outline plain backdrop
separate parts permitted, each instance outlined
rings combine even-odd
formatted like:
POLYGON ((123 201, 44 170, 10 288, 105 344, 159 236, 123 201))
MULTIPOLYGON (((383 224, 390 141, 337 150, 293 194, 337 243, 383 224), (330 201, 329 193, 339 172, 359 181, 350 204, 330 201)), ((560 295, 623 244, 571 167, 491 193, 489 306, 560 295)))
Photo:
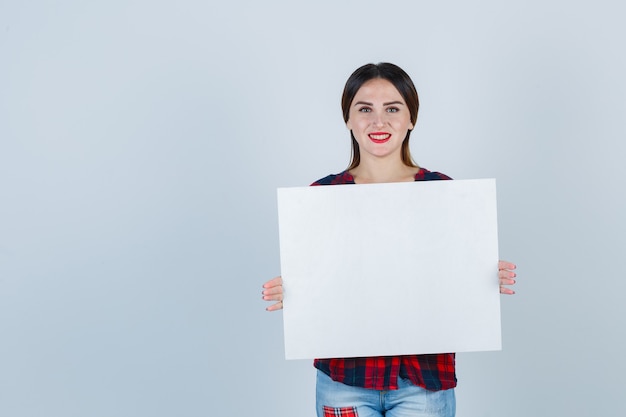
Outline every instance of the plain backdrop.
POLYGON ((625 6, 620 1, 350 1, 90 1, 0 1, 0 417, 314 416, 314 369, 310 361, 284 361, 281 313, 265 313, 260 285, 279 273, 276 187, 305 185, 348 166, 349 138, 338 105, 344 82, 353 70, 367 62, 391 61, 403 67, 415 80, 421 99, 420 116, 411 140, 414 157, 422 166, 461 179, 496 177, 498 186, 500 257, 518 263, 517 296, 502 298, 503 351, 458 354, 458 416, 624 416, 623 404, 625 284, 621 262, 625 246, 626 106, 625 6))

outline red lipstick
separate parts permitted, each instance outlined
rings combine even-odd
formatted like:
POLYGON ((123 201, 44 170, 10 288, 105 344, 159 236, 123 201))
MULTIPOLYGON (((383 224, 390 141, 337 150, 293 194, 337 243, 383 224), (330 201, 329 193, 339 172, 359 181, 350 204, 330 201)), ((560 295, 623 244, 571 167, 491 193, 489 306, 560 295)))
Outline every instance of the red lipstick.
POLYGON ((369 139, 373 142, 379 144, 385 143, 386 142, 391 138, 391 134, 386 132, 373 132, 368 134, 369 139))

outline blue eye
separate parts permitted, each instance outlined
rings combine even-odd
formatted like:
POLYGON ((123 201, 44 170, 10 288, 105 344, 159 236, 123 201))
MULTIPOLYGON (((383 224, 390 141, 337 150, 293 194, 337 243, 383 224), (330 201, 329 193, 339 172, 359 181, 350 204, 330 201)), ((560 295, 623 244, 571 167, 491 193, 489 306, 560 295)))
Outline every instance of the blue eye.
POLYGON ((395 113, 399 111, 400 110, 396 107, 391 107, 387 109, 387 112, 391 113, 395 113))
POLYGON ((370 112, 371 112, 371 109, 367 107, 363 107, 359 109, 359 112, 365 112, 363 113, 370 112))

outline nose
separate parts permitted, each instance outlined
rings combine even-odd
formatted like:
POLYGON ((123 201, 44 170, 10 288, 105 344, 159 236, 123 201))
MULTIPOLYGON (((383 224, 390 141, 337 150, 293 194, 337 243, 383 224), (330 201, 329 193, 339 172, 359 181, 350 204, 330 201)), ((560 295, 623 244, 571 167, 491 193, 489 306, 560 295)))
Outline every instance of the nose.
POLYGON ((374 115, 373 119, 373 123, 375 126, 380 127, 384 126, 385 123, 384 118, 384 113, 379 112, 375 112, 374 115))

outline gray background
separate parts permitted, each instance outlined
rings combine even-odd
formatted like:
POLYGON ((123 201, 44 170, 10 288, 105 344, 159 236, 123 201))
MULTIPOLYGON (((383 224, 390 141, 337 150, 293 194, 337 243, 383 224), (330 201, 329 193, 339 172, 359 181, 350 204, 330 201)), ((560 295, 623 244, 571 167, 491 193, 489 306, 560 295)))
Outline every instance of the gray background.
POLYGON ((341 89, 350 72, 366 62, 391 61, 403 66, 416 82, 422 103, 412 149, 419 164, 459 179, 497 177, 501 257, 519 263, 518 295, 502 299, 503 352, 458 355, 458 416, 624 416, 621 374, 625 371, 623 252, 626 232, 624 213, 626 81, 624 7, 617 1, 432 2, 328 1, 300 3, 291 1, 110 1, 0 1, 0 415, 10 417, 42 416, 314 416, 314 370, 309 361, 284 361, 281 313, 266 314, 260 297, 261 283, 279 273, 275 188, 304 185, 348 165, 349 139, 338 108, 341 89))

